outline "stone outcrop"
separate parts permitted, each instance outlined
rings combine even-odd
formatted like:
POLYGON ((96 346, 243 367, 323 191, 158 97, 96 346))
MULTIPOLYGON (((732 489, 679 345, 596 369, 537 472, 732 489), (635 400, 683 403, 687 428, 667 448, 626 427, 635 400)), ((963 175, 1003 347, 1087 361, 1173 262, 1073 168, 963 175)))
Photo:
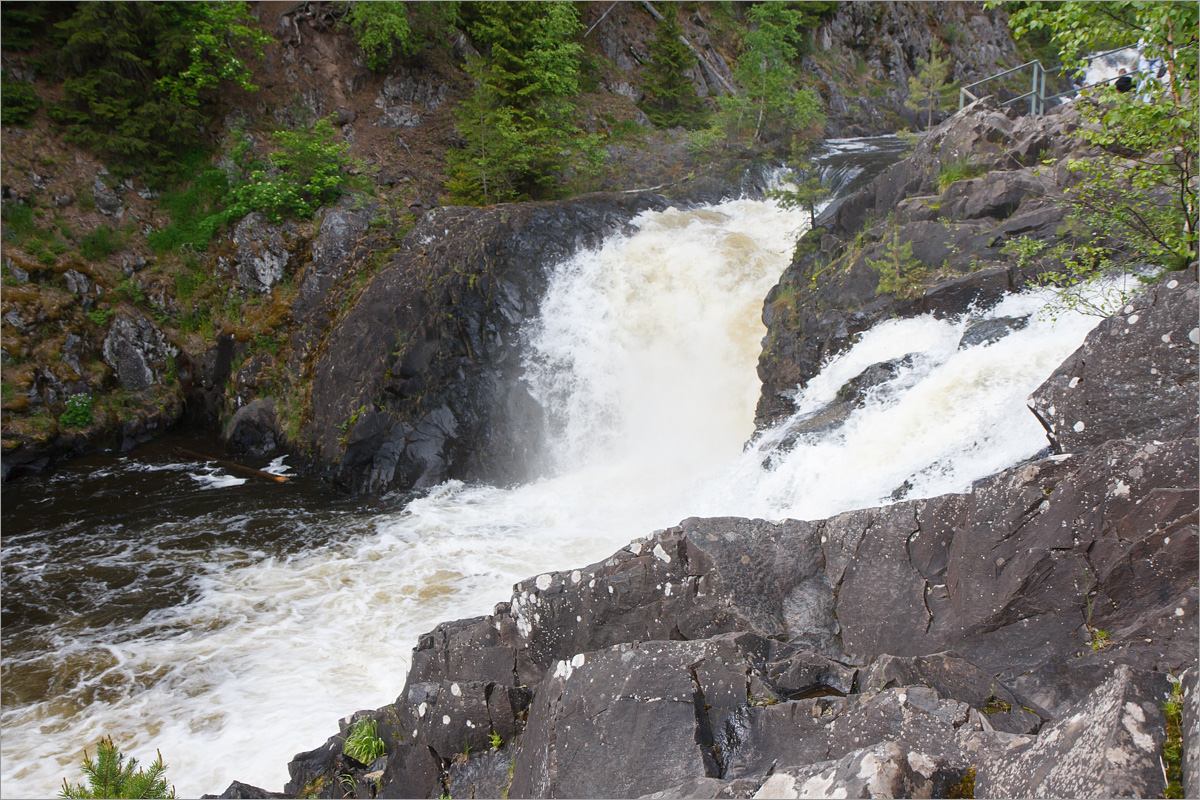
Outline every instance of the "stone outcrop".
POLYGON ((1021 267, 1003 249, 1008 242, 1024 237, 1050 242, 1060 242, 1065 210, 1056 200, 1072 177, 1059 167, 1043 167, 1042 159, 1059 160, 1072 151, 1076 119, 1068 112, 1042 117, 1016 117, 1002 112, 990 101, 977 101, 927 134, 911 156, 899 162, 824 213, 798 243, 793 262, 766 298, 762 317, 768 331, 758 369, 763 388, 755 419, 761 428, 791 415, 796 389, 812 378, 826 360, 847 348, 855 336, 885 318, 932 313, 951 317, 997 301, 1004 293, 1021 287, 1037 272, 1034 266, 1021 267), (903 261, 912 285, 885 293, 875 264, 903 261), (978 177, 959 180, 939 189, 939 175, 967 164, 978 177))
POLYGON ((538 467, 530 457, 541 437, 543 411, 520 382, 519 324, 535 314, 552 267, 582 247, 595 245, 644 209, 666 207, 664 198, 647 194, 597 194, 561 202, 512 204, 477 209, 448 207, 431 212, 405 236, 398 249, 328 335, 312 366, 311 421, 303 436, 319 467, 343 484, 357 490, 381 491, 429 486, 446 478, 516 481, 535 473, 538 467))

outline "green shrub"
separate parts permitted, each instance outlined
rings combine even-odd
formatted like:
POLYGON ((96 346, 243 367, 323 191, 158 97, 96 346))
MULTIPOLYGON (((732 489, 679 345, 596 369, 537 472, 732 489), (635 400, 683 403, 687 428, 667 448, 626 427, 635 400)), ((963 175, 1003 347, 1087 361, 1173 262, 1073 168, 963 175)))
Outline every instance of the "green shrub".
POLYGON ((82 428, 92 423, 94 400, 91 396, 84 394, 75 394, 68 399, 65 410, 59 419, 60 425, 66 428, 82 428))
POLYGON ((114 311, 110 309, 96 309, 86 312, 86 315, 91 322, 99 327, 105 327, 114 315, 114 311))
POLYGON ((10 80, 6 74, 0 78, 0 124, 7 126, 18 126, 26 124, 32 116, 43 104, 40 96, 31 84, 20 81, 10 80))
POLYGON ((121 234, 108 226, 102 225, 81 239, 79 243, 80 252, 87 260, 96 261, 106 258, 121 247, 121 234))
POLYGON ((939 192, 943 192, 951 185, 956 182, 977 177, 986 173, 987 169, 971 162, 969 158, 964 156, 956 160, 942 165, 937 180, 939 192))
POLYGON ((362 719, 352 727, 345 740, 343 750, 345 754, 363 764, 368 765, 377 758, 385 754, 385 745, 382 739, 378 736, 376 719, 362 719))
POLYGON ((162 253, 183 250, 201 251, 207 248, 212 239, 229 221, 224 207, 228 201, 229 187, 225 173, 212 164, 210 150, 193 146, 180 157, 180 187, 161 195, 159 203, 171 219, 171 224, 161 230, 152 232, 147 238, 148 244, 157 252, 162 253))
POLYGON ((169 786, 165 778, 166 767, 160 753, 147 770, 137 768, 138 760, 131 757, 126 764, 123 756, 113 743, 110 736, 98 741, 96 758, 93 762, 86 753, 81 768, 87 777, 90 784, 86 787, 81 784, 69 785, 64 777, 60 798, 175 798, 174 788, 169 786))
POLYGON ((343 194, 349 181, 349 144, 337 141, 333 124, 327 119, 321 119, 309 130, 277 132, 275 138, 281 149, 269 156, 269 164, 258 163, 251 165, 244 180, 233 186, 230 194, 232 203, 227 210, 228 220, 258 211, 277 223, 285 216, 300 218, 310 217, 320 206, 334 201, 343 194))

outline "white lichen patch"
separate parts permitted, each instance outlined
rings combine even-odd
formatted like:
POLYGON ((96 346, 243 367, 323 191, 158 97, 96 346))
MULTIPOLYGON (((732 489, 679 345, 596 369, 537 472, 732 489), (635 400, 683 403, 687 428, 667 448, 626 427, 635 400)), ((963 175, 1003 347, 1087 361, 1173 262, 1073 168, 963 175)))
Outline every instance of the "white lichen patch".
POLYGON ((635 555, 640 555, 642 550, 642 546, 641 542, 634 541, 629 546, 629 550, 635 555))
POLYGON ((535 584, 540 591, 547 591, 553 584, 553 576, 550 574, 542 574, 537 577, 535 584))
POLYGON ((1110 493, 1114 497, 1128 497, 1130 493, 1130 487, 1122 480, 1118 479, 1117 483, 1110 493))
POLYGON ((672 560, 670 555, 665 550, 660 543, 656 544, 652 552, 655 557, 666 564, 670 564, 672 560))
POLYGON ((423 718, 427 712, 428 708, 427 703, 423 702, 418 706, 418 714, 419 718, 423 718))
POLYGON ((1200 343, 1200 326, 1191 330, 1188 335, 1189 340, 1194 343, 1200 343))
POLYGON ((573 584, 578 584, 582 579, 582 575, 579 570, 575 570, 571 572, 570 579, 573 584))
POLYGON ((1083 432, 1085 428, 1085 423, 1081 420, 1077 421, 1073 427, 1073 430, 1077 433, 1083 432))
POLYGON ((1127 323, 1133 325, 1131 324, 1136 324, 1140 317, 1136 314, 1131 314, 1127 319, 1127 323))
POLYGON ((442 718, 442 724, 445 726, 449 725, 451 721, 451 719, 449 715, 444 715, 442 718))
POLYGON ((571 666, 574 668, 578 668, 583 666, 586 661, 586 657, 584 653, 579 653, 572 657, 571 662, 571 666))
POLYGON ((460 697, 462 695, 462 691, 460 685, 454 682, 451 686, 451 694, 456 697, 460 697))

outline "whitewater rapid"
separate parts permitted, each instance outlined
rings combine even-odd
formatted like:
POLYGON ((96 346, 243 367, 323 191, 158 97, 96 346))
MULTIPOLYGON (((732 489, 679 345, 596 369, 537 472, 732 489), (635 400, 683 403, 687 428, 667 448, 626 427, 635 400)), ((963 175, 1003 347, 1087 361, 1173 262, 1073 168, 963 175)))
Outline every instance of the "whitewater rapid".
MULTIPOLYGON (((801 414, 825 405, 843 383, 871 364, 915 353, 912 363, 832 434, 801 440, 788 453, 775 452, 770 431, 747 449, 760 385, 755 371, 764 331, 760 318, 763 299, 786 266, 808 215, 762 202, 740 200, 689 211, 646 212, 635 221, 635 230, 556 266, 540 316, 526 327, 526 381, 552 417, 553 477, 509 489, 447 482, 398 511, 296 515, 296 527, 321 531, 301 548, 169 547, 154 540, 168 529, 147 530, 147 545, 187 589, 180 601, 133 621, 99 627, 63 626, 47 634, 45 652, 5 660, 5 677, 45 671, 46 695, 6 702, 3 712, 3 793, 13 797, 56 793, 63 775, 75 780, 82 751, 105 733, 146 762, 160 749, 181 797, 221 792, 234 778, 277 791, 287 779, 286 764, 296 752, 322 744, 342 715, 391 702, 400 691, 416 637, 441 621, 488 613, 525 576, 597 562, 631 540, 695 515, 815 518, 858 507, 882 504, 907 480, 910 498, 968 489, 973 481, 1036 454, 1046 441, 1025 403, 1026 396, 1075 348, 1098 319, 1060 313, 1054 321, 1037 314, 1047 298, 1032 294, 1010 298, 981 317, 1032 315, 1026 328, 986 347, 956 349, 969 320, 916 319, 887 322, 869 332, 822 371, 796 399, 801 414)), ((225 527, 252 523, 216 514, 177 525, 200 526, 219 543, 225 527)), ((116 469, 139 469, 134 455, 116 469)), ((219 488, 222 476, 208 473, 202 478, 219 488)), ((180 480, 198 480, 181 464, 180 480)))

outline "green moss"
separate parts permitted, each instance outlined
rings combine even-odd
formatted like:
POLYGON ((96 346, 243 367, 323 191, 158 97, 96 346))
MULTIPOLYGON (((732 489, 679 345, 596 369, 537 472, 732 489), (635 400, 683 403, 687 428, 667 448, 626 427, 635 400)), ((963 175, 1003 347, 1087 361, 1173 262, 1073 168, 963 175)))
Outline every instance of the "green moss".
POLYGON ((1163 746, 1162 760, 1166 771, 1167 785, 1162 796, 1166 798, 1185 798, 1182 783, 1182 730, 1181 726, 1183 697, 1181 681, 1172 677, 1173 690, 1169 698, 1161 707, 1166 719, 1166 739, 1163 746))
POLYGON ((970 799, 973 800, 976 771, 972 766, 959 781, 950 787, 947 791, 946 798, 970 799))
POLYGON ((956 182, 973 178, 984 174, 988 171, 985 167, 975 164, 966 156, 942 165, 937 180, 939 191, 944 191, 951 185, 956 182))

